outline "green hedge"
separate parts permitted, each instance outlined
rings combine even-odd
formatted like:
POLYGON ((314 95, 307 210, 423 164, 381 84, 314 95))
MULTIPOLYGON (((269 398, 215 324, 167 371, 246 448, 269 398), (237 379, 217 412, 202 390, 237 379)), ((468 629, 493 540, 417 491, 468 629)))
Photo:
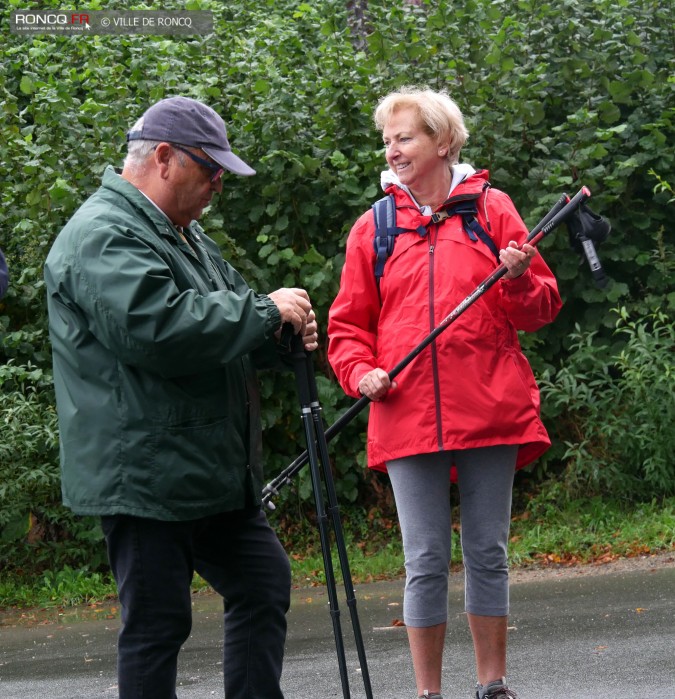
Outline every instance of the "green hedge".
MULTIPOLYGON (((379 174, 384 162, 380 139, 371 122, 376 99, 403 83, 448 89, 464 111, 471 133, 463 159, 491 171, 493 185, 509 192, 528 224, 533 226, 564 191, 573 194, 584 184, 594 193, 590 206, 611 220, 614 232, 599 252, 612 282, 607 290, 595 289, 585 264, 570 252, 564 229, 541 246, 559 280, 565 306, 557 322, 522 341, 538 374, 556 385, 560 372, 577 370, 579 337, 585 338, 595 370, 607 372, 612 386, 633 380, 616 358, 627 346, 626 335, 614 333, 616 318, 610 310, 620 305, 627 322, 653 332, 649 319, 654 312, 669 329, 674 318, 672 215, 670 183, 674 182, 673 5, 655 1, 565 0, 561 2, 466 0, 461 6, 442 0, 415 5, 377 0, 348 4, 365 10, 362 19, 350 14, 346 0, 231 2, 200 1, 136 4, 92 1, 87 9, 202 9, 214 12, 215 33, 206 37, 90 36, 5 36, 0 75, 0 155, 2 219, 0 241, 12 269, 12 290, 0 304, 0 426, 0 558, 21 565, 55 554, 69 561, 87 560, 99 534, 91 522, 74 520, 59 504, 58 457, 41 268, 47 251, 62 225, 98 184, 105 165, 122 163, 126 130, 150 104, 167 95, 185 94, 211 103, 227 120, 234 149, 258 169, 256 178, 228 178, 222 195, 202 220, 225 254, 260 292, 298 283, 308 288, 323 326, 338 284, 345 239, 353 220, 379 196, 379 174)), ((271 479, 303 449, 294 383, 288 375, 262 376, 268 474, 271 479)), ((363 467, 364 413, 332 443, 338 495, 345 502, 372 502, 371 478, 363 467)), ((579 409, 557 396, 544 406, 544 415, 556 446, 537 467, 539 477, 565 476, 572 462, 582 469, 584 461, 568 427, 581 419, 579 409)), ((329 424, 350 405, 334 381, 325 360, 325 336, 316 360, 322 404, 329 424)), ((646 442, 645 451, 606 450, 607 468, 621 488, 654 456, 646 442)), ((305 502, 311 494, 306 469, 279 496, 280 506, 305 502)), ((6 23, 12 9, 65 9, 69 3, 11 0, 1 16, 6 23)), ((669 484, 661 480, 639 496, 659 495, 669 484)), ((667 443, 654 433, 654 454, 667 443)), ((635 420, 653 419, 638 412, 635 420)))

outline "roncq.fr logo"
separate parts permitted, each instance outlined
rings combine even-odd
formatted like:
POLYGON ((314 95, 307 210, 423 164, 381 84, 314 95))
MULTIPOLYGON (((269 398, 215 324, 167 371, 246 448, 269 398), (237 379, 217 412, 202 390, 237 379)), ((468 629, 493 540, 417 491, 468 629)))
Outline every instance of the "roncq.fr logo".
POLYGON ((32 26, 65 25, 78 25, 85 26, 89 24, 89 15, 80 13, 65 13, 19 12, 14 12, 14 21, 16 25, 32 26))

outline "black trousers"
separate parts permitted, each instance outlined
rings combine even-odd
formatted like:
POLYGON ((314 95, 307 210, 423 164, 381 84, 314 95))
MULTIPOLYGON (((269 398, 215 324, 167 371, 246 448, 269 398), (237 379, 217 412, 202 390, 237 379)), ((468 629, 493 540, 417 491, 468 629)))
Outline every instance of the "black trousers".
POLYGON ((224 685, 226 699, 283 699, 280 685, 286 630, 286 615, 290 602, 290 566, 287 555, 259 507, 183 522, 167 522, 122 515, 102 517, 102 526, 106 539, 110 563, 119 590, 122 624, 118 640, 118 675, 120 699, 176 699, 177 653, 190 634, 192 623, 190 584, 195 570, 224 598, 224 685))

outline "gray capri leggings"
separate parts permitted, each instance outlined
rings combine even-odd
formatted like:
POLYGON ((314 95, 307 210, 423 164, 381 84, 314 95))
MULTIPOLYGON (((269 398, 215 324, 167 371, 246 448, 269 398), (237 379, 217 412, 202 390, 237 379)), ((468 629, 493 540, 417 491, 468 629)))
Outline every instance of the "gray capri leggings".
POLYGON ((457 470, 460 501, 461 540, 465 574, 465 611, 472 614, 490 616, 507 616, 509 607, 507 548, 510 523, 512 492, 518 445, 501 445, 490 447, 416 455, 386 462, 393 489, 403 540, 406 574, 404 601, 404 622, 410 627, 427 627, 447 622, 448 611, 448 578, 451 549, 450 467, 454 463, 457 470))

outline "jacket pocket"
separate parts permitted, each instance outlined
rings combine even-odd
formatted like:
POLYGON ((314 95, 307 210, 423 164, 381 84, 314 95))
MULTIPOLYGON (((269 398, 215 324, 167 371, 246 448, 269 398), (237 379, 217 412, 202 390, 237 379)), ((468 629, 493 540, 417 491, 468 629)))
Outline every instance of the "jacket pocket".
POLYGON ((242 436, 242 430, 237 429, 228 416, 193 416, 180 420, 168 421, 163 425, 157 425, 153 434, 150 470, 153 493, 157 499, 168 502, 209 502, 231 497, 242 488, 241 475, 246 472, 247 452, 242 436))

